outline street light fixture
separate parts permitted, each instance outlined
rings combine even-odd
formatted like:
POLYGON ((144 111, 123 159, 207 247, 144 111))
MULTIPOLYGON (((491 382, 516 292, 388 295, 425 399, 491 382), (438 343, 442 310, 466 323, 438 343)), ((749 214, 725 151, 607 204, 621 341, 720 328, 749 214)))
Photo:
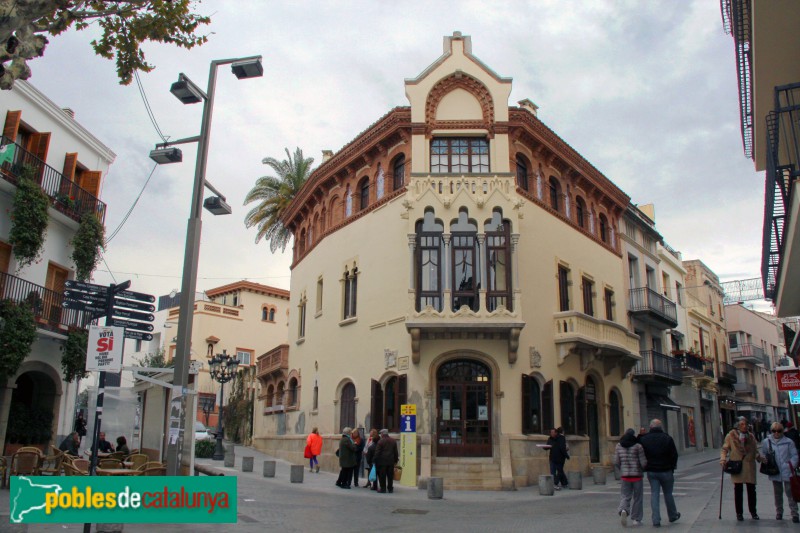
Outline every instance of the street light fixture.
POLYGON ((175 147, 168 147, 166 148, 158 148, 151 151, 149 157, 158 164, 166 164, 182 162, 182 151, 175 147))
MULTIPOLYGON (((167 475, 173 476, 181 474, 181 468, 187 412, 187 389, 193 321, 194 297, 196 290, 201 230, 202 226, 201 216, 203 205, 203 192, 206 187, 211 188, 205 179, 217 70, 220 65, 232 64, 233 73, 240 79, 264 75, 260 56, 215 60, 211 61, 207 89, 204 93, 187 76, 181 74, 170 90, 179 99, 186 104, 203 102, 203 109, 200 135, 193 137, 169 142, 160 146, 164 149, 168 146, 197 141, 198 145, 191 208, 187 226, 176 351, 174 361, 175 368, 173 386, 175 398, 180 398, 180 409, 179 420, 170 420, 170 431, 176 430, 177 438, 169 440, 167 452, 167 475)), ((224 202, 224 197, 212 189, 224 202)))
POLYGON ((222 354, 217 354, 209 359, 210 377, 221 385, 220 392, 219 410, 215 449, 212 458, 214 460, 224 460, 224 451, 222 443, 223 437, 223 427, 222 423, 224 398, 224 384, 231 380, 235 376, 239 362, 234 355, 228 355, 224 349, 222 354))

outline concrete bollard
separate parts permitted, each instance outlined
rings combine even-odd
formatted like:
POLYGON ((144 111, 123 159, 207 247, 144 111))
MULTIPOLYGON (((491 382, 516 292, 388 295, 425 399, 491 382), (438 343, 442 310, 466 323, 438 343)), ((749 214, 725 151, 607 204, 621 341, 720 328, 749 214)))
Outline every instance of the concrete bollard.
POLYGON ((539 491, 540 495, 547 495, 551 496, 554 495, 554 479, 552 475, 539 475, 539 491))
POLYGON ((430 477, 427 481, 427 491, 428 499, 442 499, 444 487, 443 486, 443 478, 439 477, 430 477))
POLYGON ((263 477, 274 478, 276 471, 276 461, 272 460, 265 460, 263 464, 263 477))
POLYGON ((233 468, 235 461, 235 446, 232 444, 227 444, 223 446, 225 451, 224 456, 224 466, 226 467, 233 468))
POLYGON ((566 472, 567 475, 569 487, 570 490, 582 490, 582 473, 578 471, 566 472))
POLYGON ((602 484, 602 485, 606 484, 606 474, 607 476, 606 468, 602 466, 595 466, 592 471, 593 473, 593 479, 595 484, 602 484))
POLYGON ((254 457, 250 456, 243 456, 242 461, 242 472, 253 472, 254 461, 254 457))
POLYGON ((290 465, 290 483, 302 483, 304 475, 304 465, 290 465))

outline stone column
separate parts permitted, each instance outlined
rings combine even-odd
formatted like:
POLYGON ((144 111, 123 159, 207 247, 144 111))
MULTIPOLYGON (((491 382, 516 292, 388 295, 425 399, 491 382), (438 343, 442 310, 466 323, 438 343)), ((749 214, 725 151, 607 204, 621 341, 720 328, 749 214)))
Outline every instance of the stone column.
POLYGON ((519 281, 519 268, 518 247, 520 236, 519 234, 511 234, 511 263, 512 273, 511 280, 513 284, 511 288, 513 301, 513 310, 518 313, 520 304, 519 299, 521 292, 519 281))
POLYGON ((443 291, 443 299, 442 312, 452 312, 452 284, 450 264, 450 259, 451 255, 450 250, 450 246, 451 234, 442 234, 443 245, 443 255, 441 259, 441 280, 443 291))
POLYGON ((409 289, 414 291, 415 285, 415 260, 416 238, 416 234, 407 234, 409 250, 410 251, 409 270, 409 289))
POLYGON ((484 311, 487 309, 486 300, 487 282, 486 255, 485 234, 477 234, 478 250, 478 257, 475 262, 474 268, 479 268, 480 278, 479 303, 479 310, 484 311))

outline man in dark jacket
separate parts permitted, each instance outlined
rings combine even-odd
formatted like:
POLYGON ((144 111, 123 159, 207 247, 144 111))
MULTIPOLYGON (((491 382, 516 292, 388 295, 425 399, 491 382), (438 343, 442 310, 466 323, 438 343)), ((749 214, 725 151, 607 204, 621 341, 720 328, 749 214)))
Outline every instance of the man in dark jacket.
POLYGON ((351 437, 352 429, 346 426, 343 431, 338 450, 339 454, 340 473, 336 483, 337 487, 350 490, 353 476, 353 470, 356 466, 357 462, 356 451, 356 446, 351 437))
POLYGON ((650 428, 649 432, 641 436, 639 441, 644 449, 647 464, 646 471, 651 490, 651 499, 652 521, 654 526, 660 527, 661 518, 660 513, 660 493, 663 488, 668 517, 670 523, 677 521, 681 516, 677 509, 673 496, 674 476, 674 470, 677 466, 678 454, 674 441, 669 435, 664 432, 661 420, 653 419, 650 423, 650 428))
POLYGON ((80 436, 76 430, 68 435, 62 442, 58 449, 70 455, 77 457, 79 454, 80 436))
POLYGON ((399 459, 399 455, 395 439, 390 437, 387 429, 380 430, 380 439, 376 447, 374 457, 374 462, 379 483, 379 493, 393 492, 393 481, 394 465, 396 465, 399 459))
POLYGON ((793 426, 792 422, 787 422, 785 426, 788 428, 784 433, 785 436, 791 439, 800 453, 800 433, 797 428, 793 426))
POLYGON ((555 490, 561 490, 562 485, 565 489, 568 485, 568 481, 564 471, 564 466, 565 462, 568 458, 568 454, 566 446, 566 440, 564 435, 560 434, 557 429, 553 428, 550 431, 550 436, 546 443, 549 447, 549 459, 551 475, 553 476, 554 486, 555 490))

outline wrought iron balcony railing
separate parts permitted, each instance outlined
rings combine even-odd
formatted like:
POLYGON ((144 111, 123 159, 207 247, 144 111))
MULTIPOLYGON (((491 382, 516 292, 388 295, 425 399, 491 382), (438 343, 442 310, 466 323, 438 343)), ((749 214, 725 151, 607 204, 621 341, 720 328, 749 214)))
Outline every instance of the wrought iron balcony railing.
POLYGON ((629 300, 630 305, 629 309, 634 315, 641 316, 643 315, 655 320, 656 325, 664 327, 674 327, 678 325, 676 304, 657 292, 647 287, 631 289, 629 300))
POLYGON ((22 173, 23 169, 27 166, 33 169, 34 179, 38 182, 42 189, 52 200, 53 207, 78 222, 84 213, 89 212, 96 213, 100 221, 104 223, 106 205, 90 193, 30 152, 6 137, 0 137, 0 146, 4 146, 10 153, 0 164, 0 177, 15 185, 22 173))
POLYGON ((757 397, 757 386, 752 384, 746 383, 737 383, 734 385, 734 389, 737 395, 748 395, 753 397, 757 397))
POLYGON ((719 362, 719 368, 718 381, 730 384, 734 384, 737 382, 736 371, 735 367, 729 363, 719 362))
POLYGON ((650 350, 652 351, 640 351, 642 359, 636 363, 632 371, 634 376, 640 380, 645 379, 652 378, 676 384, 682 383, 682 375, 679 361, 672 357, 650 350))
POLYGON ((63 293, 52 290, 7 273, 0 273, 0 296, 4 299, 9 299, 17 303, 26 302, 33 311, 38 327, 59 333, 65 333, 72 327, 84 328, 90 321, 90 316, 86 313, 72 309, 66 309, 61 306, 64 299, 63 293))
POLYGON ((742 361, 758 364, 763 364, 765 361, 765 354, 762 348, 753 344, 747 343, 745 344, 741 344, 734 348, 731 348, 730 356, 733 362, 742 361))

